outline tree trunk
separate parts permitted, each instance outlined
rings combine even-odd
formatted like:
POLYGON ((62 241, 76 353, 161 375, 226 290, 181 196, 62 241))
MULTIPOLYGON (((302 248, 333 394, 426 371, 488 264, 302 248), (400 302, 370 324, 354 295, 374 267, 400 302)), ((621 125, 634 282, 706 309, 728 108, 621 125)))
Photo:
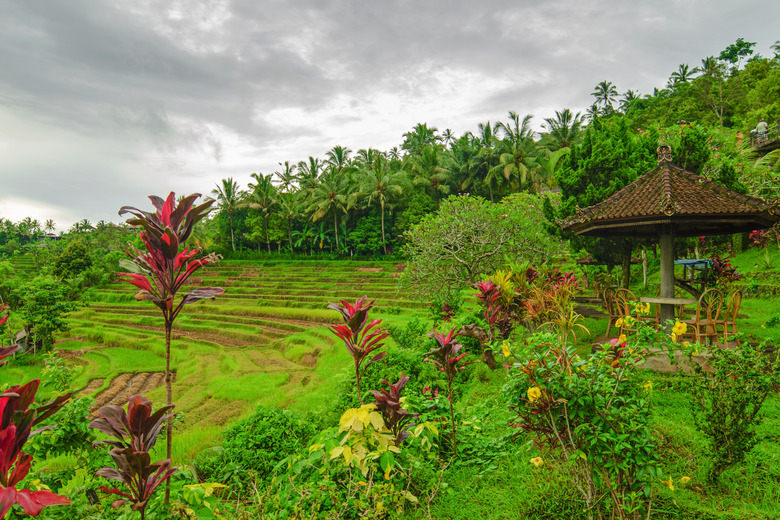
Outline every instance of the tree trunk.
POLYGON ((482 362, 492 369, 496 368, 497 364, 493 355, 492 348, 489 347, 489 335, 484 329, 474 324, 469 324, 462 327, 459 332, 460 335, 477 339, 479 341, 481 349, 481 356, 482 362))
POLYGON ((334 208, 334 227, 335 241, 336 251, 338 251, 339 245, 338 237, 337 220, 337 214, 334 208))
POLYGON ((267 250, 270 255, 271 251, 270 244, 268 229, 268 214, 264 215, 264 229, 266 238, 267 250))
POLYGON ((643 279, 643 285, 644 289, 647 289, 648 283, 648 272, 647 255, 647 251, 646 247, 643 247, 642 252, 643 279))
POLYGON ((291 222, 289 218, 288 221, 288 241, 290 249, 290 252, 293 253, 293 247, 291 237, 291 222))
POLYGON ((384 202, 382 202, 381 205, 381 223, 382 239, 384 254, 387 255, 387 249, 385 237, 385 229, 384 208, 384 202))

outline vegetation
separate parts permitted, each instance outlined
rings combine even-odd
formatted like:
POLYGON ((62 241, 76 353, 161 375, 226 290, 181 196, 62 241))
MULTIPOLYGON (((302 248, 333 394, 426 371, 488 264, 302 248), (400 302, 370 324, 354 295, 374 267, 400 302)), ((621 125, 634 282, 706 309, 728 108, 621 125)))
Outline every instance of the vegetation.
POLYGON ((546 120, 543 133, 532 132, 532 117, 510 112, 506 121, 479 124, 477 131, 459 137, 420 122, 404 135, 400 147, 384 152, 335 146, 324 158, 280 162, 277 173, 254 173, 246 191, 232 178, 219 183, 208 201, 152 197, 153 212, 126 207, 127 226, 80 221, 57 239, 44 235, 55 223, 0 221, 0 314, 12 310, 0 323, 4 343, 24 326, 34 339, 26 348, 4 347, 3 355, 16 354, 15 364, 0 369, 3 467, 0 516, 30 514, 45 518, 155 518, 713 518, 774 518, 780 515, 776 431, 780 424, 777 365, 772 337, 780 326, 780 314, 771 303, 780 290, 777 231, 758 231, 743 237, 677 239, 678 254, 712 258, 713 267, 701 282, 743 292, 739 340, 724 348, 680 342, 687 329, 682 322, 668 323, 669 332, 638 326, 613 339, 601 336, 608 319, 588 302, 590 280, 616 285, 611 267, 622 265, 621 284, 648 296, 659 275, 652 241, 585 241, 556 232, 554 221, 609 196, 652 167, 659 140, 671 144, 677 163, 735 191, 771 198, 778 193, 780 165, 775 152, 757 155, 746 136, 759 117, 776 120, 780 61, 752 56, 753 43, 740 40, 697 68, 681 64, 664 87, 644 96, 604 80, 593 89, 595 103, 584 117, 565 108, 546 120), (647 285, 627 263, 638 250, 644 252, 647 285), (605 266, 578 266, 573 259, 587 251, 605 266), (93 449, 96 431, 106 436, 110 451, 93 449), (170 489, 170 501, 155 491, 164 481, 170 489), (154 443, 165 428, 167 453, 154 443), (69 387, 84 395, 65 404, 69 387), (122 483, 121 489, 105 487, 105 478, 122 483), (116 271, 135 287, 116 284, 116 271), (127 249, 134 265, 119 263, 127 249), (201 247, 217 252, 196 259, 201 247), (650 371, 660 364, 672 373, 650 371))

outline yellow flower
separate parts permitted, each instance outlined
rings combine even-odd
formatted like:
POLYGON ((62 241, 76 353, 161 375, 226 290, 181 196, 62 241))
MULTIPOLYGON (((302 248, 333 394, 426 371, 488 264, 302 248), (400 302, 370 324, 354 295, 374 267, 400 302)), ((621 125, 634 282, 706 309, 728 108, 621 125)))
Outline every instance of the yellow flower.
POLYGON ((685 476, 681 478, 680 481, 681 484, 686 484, 689 480, 690 482, 690 477, 685 476))
POLYGON ((640 315, 644 315, 648 313, 650 309, 650 307, 649 303, 644 304, 642 303, 637 303, 635 306, 635 312, 640 315))
POLYGON ((644 389, 648 392, 652 392, 653 386, 652 381, 646 381, 643 386, 644 389))
POLYGON ((677 341, 677 334, 673 332, 672 332, 670 336, 671 336, 672 341, 676 343, 677 341))
POLYGON ((634 325, 636 320, 631 316, 627 316, 624 321, 626 326, 631 327, 634 325))
POLYGON ((541 466, 544 462, 542 458, 540 457, 535 457, 529 460, 530 463, 537 467, 541 466))
POLYGON ((618 338, 617 343, 620 344, 626 342, 627 338, 625 334, 621 334, 618 338))
POLYGON ((540 399, 542 395, 542 390, 538 387, 532 387, 528 389, 527 394, 528 399, 530 402, 534 402, 540 399))
POLYGON ((502 345, 501 349, 504 356, 506 358, 510 357, 511 353, 509 346, 505 341, 502 345))
POLYGON ((667 486, 672 491, 674 491, 674 487, 672 479, 671 475, 667 481, 661 481, 662 484, 667 486))
POLYGON ((672 332, 677 335, 681 335, 686 333, 687 329, 687 324, 677 321, 673 327, 672 328, 672 332))
POLYGON ((617 327, 621 327, 623 325, 624 321, 622 318, 620 318, 616 320, 615 325, 617 327))

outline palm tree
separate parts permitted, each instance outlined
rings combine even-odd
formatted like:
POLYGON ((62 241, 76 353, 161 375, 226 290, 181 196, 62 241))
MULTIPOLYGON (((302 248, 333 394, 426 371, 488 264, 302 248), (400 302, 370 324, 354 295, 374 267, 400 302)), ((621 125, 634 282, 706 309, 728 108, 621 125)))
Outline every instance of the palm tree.
POLYGON ((53 233, 55 229, 55 222, 51 219, 47 219, 45 222, 44 226, 44 230, 48 233, 53 233))
POLYGON ((288 192, 292 190, 296 179, 295 170, 297 166, 290 164, 290 160, 283 163, 277 163, 282 167, 282 171, 277 171, 273 173, 279 178, 281 190, 284 192, 288 192))
POLYGON ((298 164, 298 172, 297 179, 299 187, 299 191, 304 194, 304 198, 308 198, 311 193, 317 185, 319 176, 323 166, 319 159, 309 156, 307 161, 300 161, 298 164))
POLYGON ((582 122, 581 113, 574 115, 567 107, 562 111, 556 111, 556 118, 545 118, 549 132, 548 134, 553 145, 554 150, 571 147, 578 138, 581 133, 582 122))
POLYGON ((590 95, 596 96, 596 104, 602 105, 604 113, 609 113, 613 111, 613 104, 618 94, 616 87, 610 82, 605 80, 596 85, 594 92, 590 95))
POLYGON ((412 182, 414 185, 423 186, 431 190, 439 200, 450 193, 449 181, 451 177, 451 173, 443 163, 443 157, 441 145, 428 145, 420 149, 417 155, 407 156, 404 167, 408 171, 412 174, 412 182))
POLYGON ((279 215, 287 221, 288 239, 288 243, 291 252, 293 252, 292 233, 292 221, 301 215, 302 207, 298 197, 300 192, 280 193, 278 200, 279 215))
POLYGON ((671 85, 675 87, 681 84, 686 84, 693 79, 693 74, 697 72, 698 69, 692 69, 686 64, 680 64, 677 71, 673 72, 670 77, 669 81, 671 85))
POLYGON ((326 173, 320 177, 320 182, 314 190, 310 201, 311 221, 318 221, 330 213, 333 215, 333 220, 336 249, 339 250, 338 231, 338 217, 339 211, 347 215, 347 179, 343 176, 339 174, 340 172, 334 162, 329 161, 330 166, 326 173))
POLYGON ((338 175, 343 171, 350 167, 350 162, 349 155, 352 151, 348 148, 336 145, 328 152, 326 162, 334 171, 338 175))
POLYGON ((437 129, 435 128, 428 128, 426 123, 418 123, 411 131, 403 134, 404 140, 401 148, 415 156, 424 146, 436 144, 441 139, 436 135, 437 129))
POLYGON ((364 198, 368 207, 377 202, 381 212, 381 230, 384 253, 387 254, 387 250, 385 234, 385 208, 391 205, 394 199, 401 196, 408 185, 408 180, 404 171, 389 168, 389 163, 383 155, 377 155, 371 164, 366 165, 365 169, 361 170, 361 182, 354 198, 364 198))
POLYGON ((771 49, 774 53, 775 54, 774 59, 776 60, 780 59, 780 40, 778 40, 770 47, 771 49))
POLYGON ((519 116, 511 110, 509 114, 510 121, 507 123, 499 122, 497 126, 504 134, 504 138, 498 143, 501 153, 499 157, 499 163, 497 167, 505 179, 517 178, 521 188, 527 185, 529 173, 533 165, 533 157, 536 152, 536 144, 533 138, 534 132, 531 126, 532 115, 526 115, 521 122, 519 116))
POLYGON ((442 134, 441 138, 445 145, 445 147, 448 146, 455 141, 455 137, 451 129, 447 128, 442 134))
POLYGON ((597 104, 593 103, 587 110, 585 116, 588 120, 592 122, 594 120, 600 115, 600 111, 597 104))
POLYGON ((620 109, 623 113, 627 113, 636 100, 640 98, 639 94, 630 89, 623 94, 623 98, 620 102, 620 109))
POLYGON ((245 204, 251 208, 260 210, 263 220, 263 224, 268 253, 271 253, 268 226, 268 220, 272 208, 276 203, 278 196, 276 189, 271 181, 272 175, 267 175, 252 173, 251 175, 257 182, 254 184, 250 183, 248 187, 252 190, 248 200, 245 204))
POLYGON ((224 211, 228 217, 231 240, 232 251, 235 251, 235 245, 233 223, 232 218, 235 211, 238 207, 240 203, 242 194, 239 189, 238 183, 231 178, 221 180, 222 185, 217 184, 215 189, 210 193, 216 198, 220 211, 224 211))
MULTIPOLYGON (((552 188, 555 186, 556 180, 555 176, 562 158, 570 152, 569 148, 561 148, 544 156, 540 156, 536 158, 536 179, 539 184, 544 183, 548 188, 552 188)), ((537 192, 541 191, 539 185, 537 192)))

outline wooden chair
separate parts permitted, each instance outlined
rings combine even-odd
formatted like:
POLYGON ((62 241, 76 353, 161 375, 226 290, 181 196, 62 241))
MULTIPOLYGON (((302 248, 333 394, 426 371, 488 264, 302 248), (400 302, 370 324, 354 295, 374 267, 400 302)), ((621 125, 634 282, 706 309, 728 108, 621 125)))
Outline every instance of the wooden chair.
POLYGON ((718 320, 723 306, 723 293, 717 289, 709 288, 699 297, 695 318, 690 320, 680 320, 688 325, 688 330, 681 336, 685 337, 690 336, 693 341, 701 343, 703 338, 707 338, 710 344, 714 343, 719 343, 717 329, 720 324, 718 320))
POLYGON ((639 303, 639 299, 635 296, 633 292, 628 289, 620 288, 615 291, 615 298, 617 310, 619 315, 622 320, 622 325, 620 328, 620 334, 624 334, 630 332, 637 332, 639 323, 644 322, 653 326, 658 325, 654 316, 637 316, 633 313, 635 304, 639 303), (633 318, 635 322, 632 327, 626 324, 626 318, 633 318))
POLYGON ((604 306, 609 316, 606 334, 608 337, 612 326, 620 316, 617 308, 615 296, 615 289, 612 287, 607 287, 603 293, 604 306))
POLYGON ((741 290, 738 290, 731 294, 729 298, 724 317, 716 325, 722 328, 723 336, 723 345, 726 346, 728 342, 729 335, 735 335, 737 332, 737 317, 741 305, 742 295, 741 290))

